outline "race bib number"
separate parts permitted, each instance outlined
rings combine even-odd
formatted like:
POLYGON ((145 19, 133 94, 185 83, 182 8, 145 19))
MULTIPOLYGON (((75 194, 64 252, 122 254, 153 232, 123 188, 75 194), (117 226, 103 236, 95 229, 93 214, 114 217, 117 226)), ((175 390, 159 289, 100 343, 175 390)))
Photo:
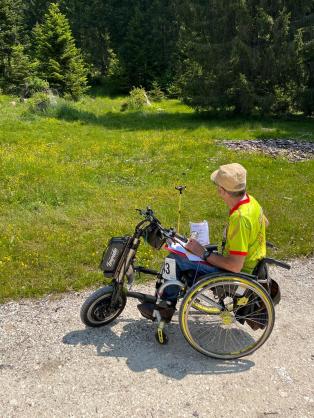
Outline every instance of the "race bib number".
POLYGON ((168 280, 176 280, 176 263, 174 259, 172 258, 165 258, 164 263, 164 264, 162 271, 162 277, 168 280))

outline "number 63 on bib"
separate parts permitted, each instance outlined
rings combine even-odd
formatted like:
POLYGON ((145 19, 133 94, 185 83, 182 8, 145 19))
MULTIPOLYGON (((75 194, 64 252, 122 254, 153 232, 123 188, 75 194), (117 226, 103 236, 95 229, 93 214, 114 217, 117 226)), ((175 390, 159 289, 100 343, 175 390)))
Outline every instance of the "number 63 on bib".
POLYGON ((167 280, 176 280, 176 261, 172 258, 167 258, 169 257, 165 258, 164 263, 162 270, 162 277, 167 280))

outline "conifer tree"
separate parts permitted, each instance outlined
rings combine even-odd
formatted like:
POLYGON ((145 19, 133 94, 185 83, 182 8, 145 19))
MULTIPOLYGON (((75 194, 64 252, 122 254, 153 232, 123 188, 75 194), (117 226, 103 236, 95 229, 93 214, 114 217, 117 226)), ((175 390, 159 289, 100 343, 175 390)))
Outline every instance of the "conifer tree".
POLYGON ((10 61, 13 47, 19 42, 21 29, 22 28, 20 11, 21 9, 21 0, 0 0, 0 81, 2 78, 2 83, 6 81, 8 68, 10 64, 10 61))
POLYGON ((23 12, 24 22, 26 27, 30 32, 34 26, 38 23, 42 23, 45 14, 51 2, 51 0, 24 0, 25 6, 23 12))
POLYGON ((291 6, 293 9, 292 22, 292 26, 296 33, 296 42, 298 53, 298 58, 299 70, 297 75, 304 80, 303 87, 300 92, 298 99, 298 103, 302 111, 308 115, 314 114, 314 4, 313 0, 302 0, 302 2, 294 2, 291 0, 291 6))
POLYGON ((303 53, 303 62, 306 69, 307 82, 304 87, 304 89, 301 95, 301 109, 308 115, 314 114, 314 38, 304 44, 303 53))
POLYGON ((93 0, 86 2, 79 0, 62 0, 60 4, 61 9, 67 16, 69 20, 77 43, 84 53, 84 55, 93 68, 95 74, 99 73, 103 76, 107 76, 110 71, 111 61, 116 58, 111 38, 111 32, 114 32, 116 36, 120 34, 121 30, 116 30, 115 25, 117 18, 117 9, 113 10, 111 6, 112 0, 107 1, 93 0), (113 25, 113 31, 109 29, 113 25))
POLYGON ((61 13, 57 4, 52 3, 46 13, 42 24, 37 24, 33 31, 35 46, 35 55, 39 62, 39 76, 47 80, 51 88, 55 89, 61 94, 70 94, 73 98, 77 98, 85 92, 87 83, 87 71, 81 53, 76 47, 67 18, 61 13))
POLYGON ((177 23, 175 17, 175 9, 172 3, 165 0, 135 0, 133 4, 132 14, 128 22, 127 29, 123 43, 119 50, 129 81, 129 86, 135 85, 138 86, 151 87, 153 81, 157 81, 163 86, 172 79, 174 70, 174 61, 176 53, 177 34, 178 32, 177 23))
POLYGON ((19 94, 24 90, 27 78, 35 74, 36 68, 36 63, 31 61, 30 57, 25 53, 25 49, 22 44, 18 44, 14 46, 13 45, 10 60, 6 73, 6 82, 7 86, 6 87, 9 92, 19 94))
POLYGON ((246 114, 253 113, 257 110, 263 113, 283 113, 294 109, 298 92, 302 87, 303 79, 299 76, 300 72, 297 43, 291 25, 291 13, 285 6, 285 1, 269 2, 262 0, 212 0, 208 3, 201 0, 193 1, 193 5, 188 0, 184 1, 182 33, 183 73, 180 79, 184 101, 198 109, 233 109, 237 112, 246 114))
POLYGON ((124 66, 128 75, 129 86, 142 86, 146 87, 146 81, 149 76, 147 73, 148 59, 144 45, 146 28, 145 14, 138 1, 135 4, 133 11, 133 15, 129 22, 125 40, 122 52, 124 66))
MULTIPOLYGON (((134 85, 142 85, 150 88, 152 81, 157 80, 162 87, 173 77, 176 54, 176 46, 178 27, 175 12, 175 4, 177 0, 170 2, 166 0, 113 0, 91 0, 87 2, 82 0, 59 0, 60 9, 68 18, 77 44, 83 52, 91 67, 93 74, 108 77, 114 67, 121 84, 128 90, 134 85)), ((40 22, 40 14, 35 5, 41 6, 49 0, 30 0, 31 9, 35 8, 35 10, 27 12, 28 16, 37 16, 40 22)))

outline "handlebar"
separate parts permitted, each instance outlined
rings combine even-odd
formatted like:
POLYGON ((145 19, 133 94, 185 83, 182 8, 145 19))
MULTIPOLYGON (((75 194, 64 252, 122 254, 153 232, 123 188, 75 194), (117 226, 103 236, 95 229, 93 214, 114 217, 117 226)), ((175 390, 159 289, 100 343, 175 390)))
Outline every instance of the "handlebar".
POLYGON ((159 226, 161 233, 165 236, 163 237, 168 238, 175 241, 175 240, 179 240, 185 243, 189 242, 188 241, 188 238, 180 234, 178 234, 174 228, 167 229, 160 226, 160 228, 159 226))
POLYGON ((152 209, 151 209, 148 205, 146 209, 136 209, 140 214, 142 216, 146 219, 145 220, 152 222, 156 222, 156 223, 160 224, 160 221, 156 218, 152 209))
POLYGON ((288 264, 282 261, 267 257, 265 257, 264 260, 264 262, 271 265, 273 264, 286 269, 291 269, 291 266, 288 264))
POLYGON ((175 237, 181 241, 182 241, 186 243, 188 242, 188 238, 180 234, 176 233, 175 232, 175 237))
POLYGON ((177 239, 186 243, 188 240, 185 236, 177 233, 175 229, 176 228, 170 228, 168 229, 163 227, 158 219, 154 214, 153 210, 148 206, 146 209, 136 209, 140 214, 140 215, 144 217, 144 220, 157 225, 160 231, 164 236, 166 238, 168 238, 173 240, 177 239))

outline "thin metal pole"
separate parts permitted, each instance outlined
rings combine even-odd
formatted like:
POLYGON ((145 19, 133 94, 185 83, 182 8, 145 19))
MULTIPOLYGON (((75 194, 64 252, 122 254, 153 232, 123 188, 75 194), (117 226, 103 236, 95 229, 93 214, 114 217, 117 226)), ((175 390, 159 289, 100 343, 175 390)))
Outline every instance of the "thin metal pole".
POLYGON ((186 188, 186 186, 182 186, 182 185, 180 186, 176 186, 175 189, 179 191, 179 197, 178 214, 177 231, 179 234, 180 228, 181 210, 182 196, 183 192, 186 188))

